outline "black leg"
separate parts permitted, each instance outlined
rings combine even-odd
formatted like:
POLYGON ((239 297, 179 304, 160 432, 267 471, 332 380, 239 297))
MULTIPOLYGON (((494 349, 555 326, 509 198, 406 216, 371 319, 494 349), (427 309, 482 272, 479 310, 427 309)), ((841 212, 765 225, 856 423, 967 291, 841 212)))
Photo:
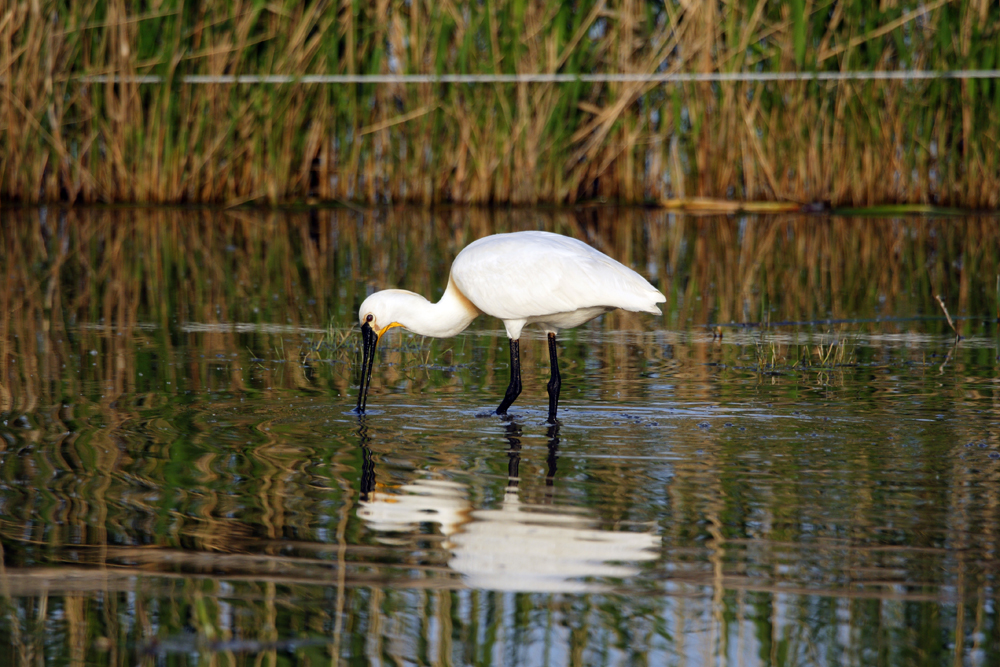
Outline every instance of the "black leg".
POLYGON ((514 339, 510 339, 510 381, 503 400, 497 409, 496 414, 502 416, 507 415, 507 410, 521 392, 522 387, 520 374, 519 351, 519 341, 514 339))
POLYGON ((556 338, 554 333, 548 333, 549 352, 551 367, 551 378, 547 386, 549 397, 549 408, 548 423, 555 423, 558 404, 558 400, 561 386, 561 379, 558 366, 557 355, 556 338))

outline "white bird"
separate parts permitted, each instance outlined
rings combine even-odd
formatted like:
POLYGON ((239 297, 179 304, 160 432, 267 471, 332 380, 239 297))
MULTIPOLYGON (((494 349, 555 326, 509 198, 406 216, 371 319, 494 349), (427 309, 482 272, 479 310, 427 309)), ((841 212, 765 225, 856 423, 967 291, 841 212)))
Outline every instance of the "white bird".
POLYGON ((495 414, 503 416, 521 391, 519 340, 524 325, 537 324, 547 333, 552 376, 547 386, 549 397, 549 422, 555 423, 561 381, 557 362, 556 335, 560 329, 575 327, 617 308, 635 312, 662 313, 656 304, 667 301, 665 296, 636 272, 579 240, 538 230, 487 236, 472 243, 462 250, 453 262, 446 290, 438 303, 432 303, 420 295, 406 290, 390 289, 374 293, 363 302, 359 311, 363 341, 362 379, 356 411, 364 413, 376 346, 383 335, 392 328, 399 327, 424 336, 451 337, 461 333, 481 312, 503 320, 509 338, 511 374, 509 385, 495 414))

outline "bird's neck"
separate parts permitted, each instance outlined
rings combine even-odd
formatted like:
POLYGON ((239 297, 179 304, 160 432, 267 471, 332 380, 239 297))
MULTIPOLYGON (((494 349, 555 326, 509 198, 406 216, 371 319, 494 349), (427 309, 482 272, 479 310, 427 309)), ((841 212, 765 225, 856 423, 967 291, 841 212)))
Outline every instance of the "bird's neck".
POLYGON ((421 335, 442 338, 452 337, 464 330, 480 312, 458 289, 449 277, 448 287, 438 303, 431 303, 419 295, 413 294, 413 298, 402 308, 397 321, 407 330, 421 335))

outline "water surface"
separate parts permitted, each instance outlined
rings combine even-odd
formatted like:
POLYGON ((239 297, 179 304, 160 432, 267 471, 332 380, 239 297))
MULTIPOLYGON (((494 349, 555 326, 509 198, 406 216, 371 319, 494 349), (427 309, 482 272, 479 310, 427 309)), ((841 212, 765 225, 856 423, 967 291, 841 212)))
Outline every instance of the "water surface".
POLYGON ((4 211, 0 409, 0 663, 69 665, 312 664, 991 665, 1000 662, 997 586, 1000 531, 1000 442, 995 280, 1000 245, 995 220, 856 220, 784 217, 687 219, 647 210, 290 212, 44 209, 4 211), (563 389, 559 425, 546 424, 548 356, 542 334, 530 330, 521 344, 524 388, 507 421, 490 415, 508 383, 507 343, 500 322, 483 317, 456 339, 429 340, 395 330, 380 344, 367 415, 353 414, 358 376, 357 305, 372 289, 403 287, 437 297, 456 251, 481 234, 539 227, 580 237, 646 275, 670 297, 662 316, 613 313, 560 337, 563 389), (959 342, 933 296, 941 294, 962 337, 959 342))

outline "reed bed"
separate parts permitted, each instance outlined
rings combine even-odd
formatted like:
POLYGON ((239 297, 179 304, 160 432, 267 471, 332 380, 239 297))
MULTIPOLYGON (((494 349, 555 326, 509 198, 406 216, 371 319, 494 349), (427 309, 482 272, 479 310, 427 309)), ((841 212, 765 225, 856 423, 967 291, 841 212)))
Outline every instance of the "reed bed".
POLYGON ((997 79, 656 84, 644 83, 194 84, 181 81, 185 75, 258 74, 444 74, 732 72, 831 72, 918 69, 991 69, 1000 60, 1000 5, 986 1, 913 3, 841 1, 750 3, 597 1, 488 3, 418 0, 248 3, 241 0, 193 5, 170 0, 138 6, 121 0, 76 3, 13 1, 0 15, 0 199, 28 202, 269 203, 312 202, 516 204, 569 203, 592 199, 622 202, 674 202, 700 198, 864 206, 891 203, 996 209, 1000 202, 1000 83, 997 79), (163 83, 85 82, 83 75, 163 76, 163 83))

